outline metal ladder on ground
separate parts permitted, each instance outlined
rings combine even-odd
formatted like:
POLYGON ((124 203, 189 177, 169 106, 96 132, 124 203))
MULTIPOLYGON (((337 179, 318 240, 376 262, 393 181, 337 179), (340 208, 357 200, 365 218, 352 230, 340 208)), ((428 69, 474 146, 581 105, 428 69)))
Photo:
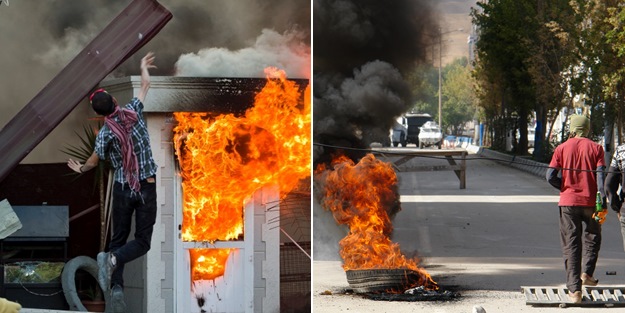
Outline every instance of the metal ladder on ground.
POLYGON ((569 306, 604 306, 608 307, 617 306, 625 306, 625 286, 584 286, 582 293, 582 302, 578 304, 572 303, 569 297, 569 290, 565 287, 560 287, 543 286, 539 287, 521 287, 525 297, 527 305, 538 306, 558 305, 562 307, 569 306))

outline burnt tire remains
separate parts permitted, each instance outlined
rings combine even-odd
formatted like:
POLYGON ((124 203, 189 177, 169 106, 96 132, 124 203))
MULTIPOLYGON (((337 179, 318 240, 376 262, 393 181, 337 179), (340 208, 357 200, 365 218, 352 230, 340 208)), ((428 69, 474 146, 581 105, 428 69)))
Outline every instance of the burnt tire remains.
POLYGON ((414 286, 422 279, 418 273, 412 270, 406 269, 369 269, 367 270, 346 270, 347 280, 350 286, 355 293, 363 293, 397 291, 401 292, 414 286))

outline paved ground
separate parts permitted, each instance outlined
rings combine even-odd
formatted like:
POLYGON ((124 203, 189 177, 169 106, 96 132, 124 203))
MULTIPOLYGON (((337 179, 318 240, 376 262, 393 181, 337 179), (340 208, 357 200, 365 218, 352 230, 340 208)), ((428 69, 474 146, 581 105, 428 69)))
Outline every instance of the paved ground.
MULTIPOLYGON (((400 190, 403 210, 395 217, 393 240, 399 243, 405 255, 420 255, 424 267, 443 288, 459 292, 462 296, 459 300, 447 302, 416 303, 375 301, 351 294, 337 254, 338 243, 347 230, 336 225, 329 214, 314 204, 313 312, 472 312, 474 306, 480 305, 488 312, 552 312, 564 310, 556 307, 534 307, 526 305, 520 286, 563 286, 565 277, 558 236, 558 192, 539 177, 486 160, 467 161, 467 189, 459 190, 457 177, 450 171, 406 173, 400 173, 400 190)), ((603 227, 603 244, 595 276, 604 285, 625 285, 625 254, 616 216, 612 211, 603 227), (617 275, 606 275, 606 271, 616 271, 617 275)), ((567 312, 594 312, 606 308, 566 308, 567 312)), ((412 161, 421 164, 447 164, 444 160, 420 159, 412 161)), ((612 312, 625 312, 623 306, 608 309, 612 312)))

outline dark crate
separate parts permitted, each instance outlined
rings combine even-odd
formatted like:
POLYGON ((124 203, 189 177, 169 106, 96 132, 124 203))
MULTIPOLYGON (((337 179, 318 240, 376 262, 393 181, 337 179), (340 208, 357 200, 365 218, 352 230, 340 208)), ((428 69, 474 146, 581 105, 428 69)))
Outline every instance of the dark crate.
POLYGON ((9 240, 29 240, 25 238, 65 238, 69 237, 69 210, 68 206, 50 206, 44 205, 42 206, 13 206, 14 211, 22 224, 22 228, 18 230, 7 238, 9 240))

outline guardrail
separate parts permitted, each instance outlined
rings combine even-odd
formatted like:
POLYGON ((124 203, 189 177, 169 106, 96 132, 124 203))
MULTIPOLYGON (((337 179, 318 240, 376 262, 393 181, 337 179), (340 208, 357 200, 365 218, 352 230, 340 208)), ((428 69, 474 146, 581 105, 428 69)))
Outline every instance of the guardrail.
POLYGON ((546 175, 548 164, 535 161, 519 156, 515 156, 476 146, 472 146, 466 149, 482 157, 492 159, 500 163, 526 172, 537 176, 541 178, 545 179, 546 175))

